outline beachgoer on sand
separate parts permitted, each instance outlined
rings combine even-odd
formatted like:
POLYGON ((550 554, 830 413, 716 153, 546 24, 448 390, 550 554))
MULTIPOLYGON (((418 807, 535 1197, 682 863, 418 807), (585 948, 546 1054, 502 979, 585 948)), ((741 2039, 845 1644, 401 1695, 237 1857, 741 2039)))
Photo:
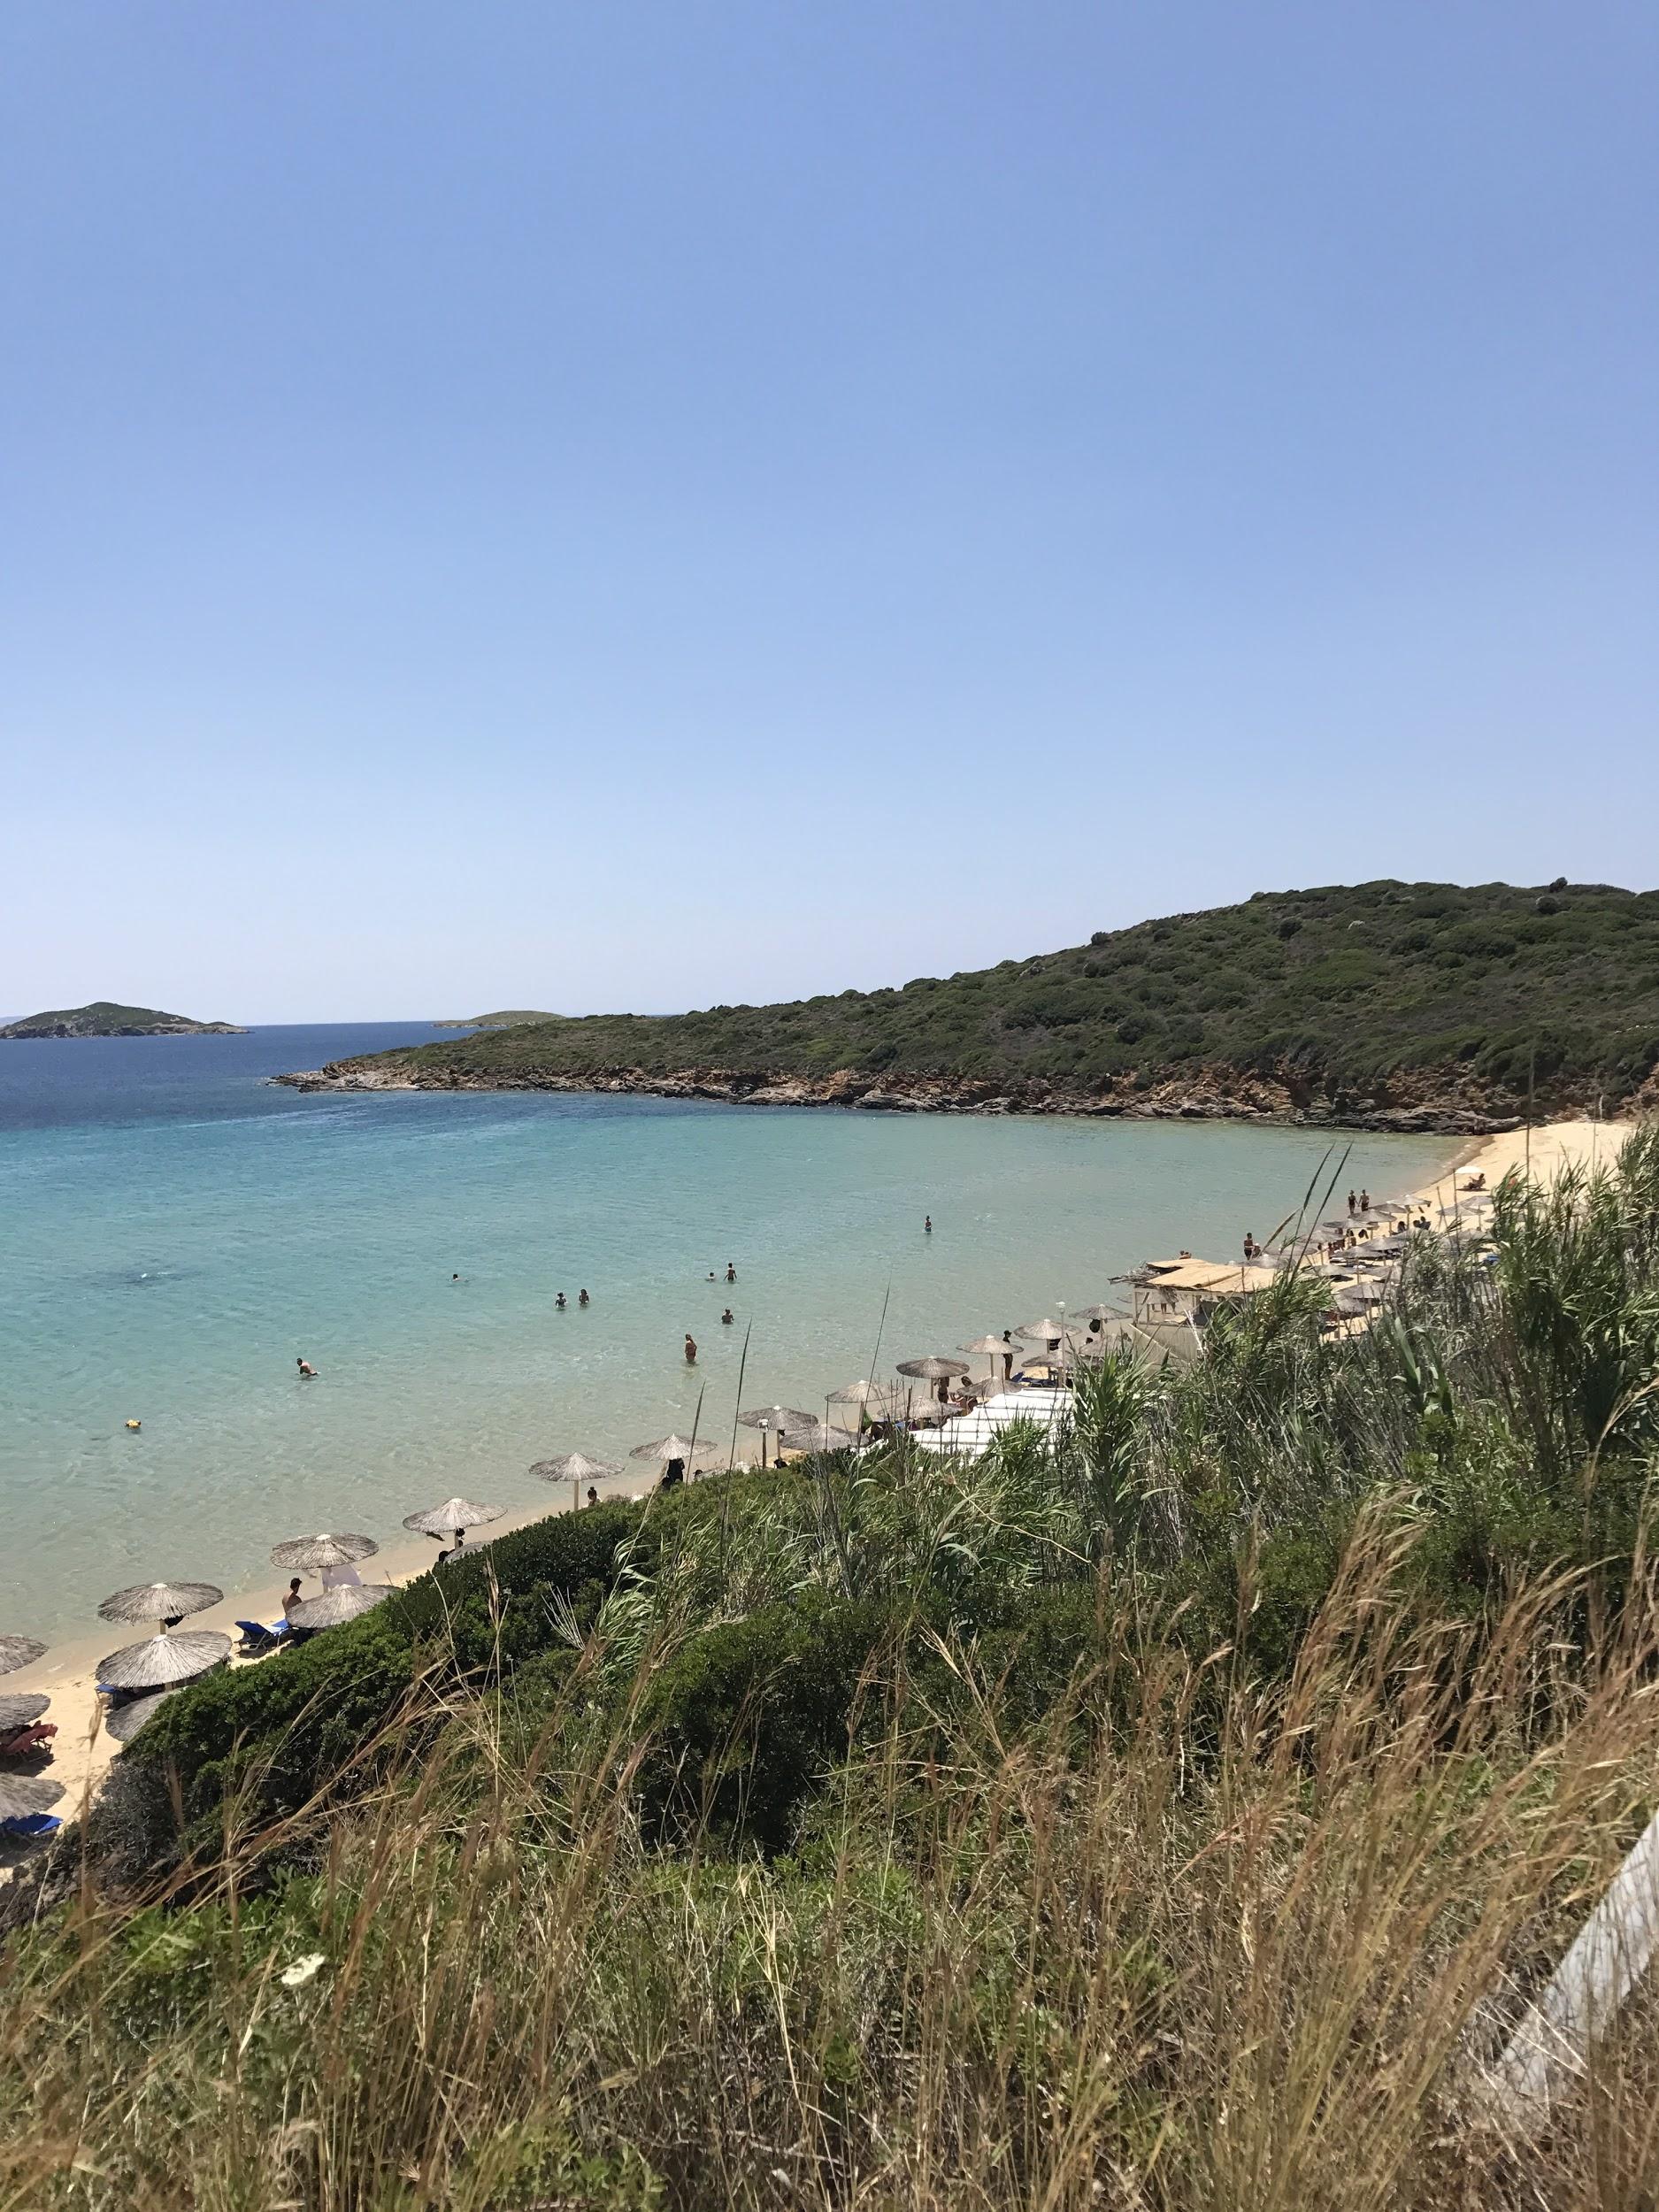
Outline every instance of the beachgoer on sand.
POLYGON ((697 1357, 697 1348, 695 1338, 687 1332, 684 1340, 684 1358, 687 1363, 695 1363, 697 1357))
POLYGON ((281 1605, 281 1609, 286 1619, 292 1620, 294 1608, 302 1601, 302 1585, 300 1577, 294 1577, 291 1581, 281 1605))
POLYGON ((587 1493, 586 1504, 590 1507, 596 1506, 599 1502, 598 1494, 595 1486, 590 1486, 587 1493))
POLYGON ((315 1379, 318 1372, 309 1361, 301 1356, 296 1358, 296 1363, 300 1376, 304 1379, 315 1379))
POLYGON ((1362 1187, 1359 1198, 1359 1209, 1362 1213, 1369 1212, 1371 1206, 1371 1201, 1368 1190, 1362 1187))
POLYGON ((1355 1192, 1351 1188, 1348 1194, 1347 1202, 1348 1211, 1350 1217, 1354 1216, 1357 1210, 1357 1199, 1355 1192))

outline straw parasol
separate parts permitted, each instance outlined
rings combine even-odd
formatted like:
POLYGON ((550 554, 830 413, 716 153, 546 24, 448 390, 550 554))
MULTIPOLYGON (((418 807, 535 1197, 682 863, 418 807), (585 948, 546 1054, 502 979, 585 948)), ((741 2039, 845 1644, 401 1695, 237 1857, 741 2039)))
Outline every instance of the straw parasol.
POLYGON ((972 1355, 988 1355, 998 1356, 1008 1354, 1013 1348, 999 1335, 988 1333, 979 1338, 960 1347, 961 1351, 972 1355))
POLYGON ((766 1440, 769 1435, 780 1437, 787 1430, 811 1426, 818 1417, 814 1413, 775 1404, 768 1408, 755 1409, 740 1413, 736 1417, 740 1424, 761 1433, 761 1466, 766 1465, 766 1440))
POLYGON ((50 1705, 50 1694, 43 1693, 18 1693, 0 1696, 0 1732, 28 1726, 42 1717, 50 1705))
POLYGON ((718 1453, 719 1448, 706 1441, 698 1441, 695 1447, 691 1440, 673 1432, 665 1437, 634 1448, 629 1455, 634 1459, 659 1461, 665 1463, 673 1461, 689 1461, 693 1456, 704 1457, 712 1453, 718 1453))
POLYGON ((1097 1321, 1103 1323, 1111 1319, 1127 1318, 1122 1309, 1106 1304, 1093 1304, 1078 1309, 1071 1317, 1072 1323, 1080 1322, 1086 1325, 1097 1321))
POLYGON ((965 1376, 970 1371, 966 1362, 941 1356, 930 1356, 926 1357, 897 1363, 897 1372, 912 1378, 935 1381, 965 1376))
POLYGON ((826 1402, 855 1404, 864 1406, 872 1402, 883 1403, 895 1394, 889 1386, 877 1384, 866 1379, 861 1379, 827 1394, 826 1402))
POLYGON ((161 1634, 122 1648, 99 1661, 96 1680, 119 1689, 140 1691, 174 1686, 205 1671, 229 1656, 231 1637, 219 1632, 188 1632, 176 1635, 161 1634))
POLYGON ((316 1598, 294 1605, 288 1617, 295 1629, 315 1631, 338 1625, 372 1610, 392 1594, 392 1585, 339 1585, 316 1598))
POLYGON ((456 1534, 465 1529, 491 1523, 503 1516, 505 1508, 475 1503, 453 1496, 437 1507, 405 1517, 402 1525, 413 1532, 436 1537, 456 1534))
POLYGON ((623 1463, 593 1458, 580 1450, 534 1463, 528 1471, 534 1477, 550 1482, 569 1481, 579 1484, 617 1476, 624 1472, 623 1463))
POLYGON ((0 1675, 26 1666, 43 1655, 47 1648, 45 1642, 19 1635, 0 1635, 0 1675))
POLYGON ((810 1426, 818 1417, 813 1412, 775 1405, 741 1412, 736 1417, 742 1425, 766 1432, 772 1432, 793 1427, 810 1426))
POLYGON ((103 1724, 106 1732, 120 1744, 127 1744, 157 1710, 174 1692, 171 1689, 163 1689, 112 1708, 104 1715, 103 1724))
POLYGON ((1038 1340, 1052 1344, 1058 1344, 1064 1340, 1064 1327, 1059 1321, 1045 1318, 1019 1325, 1013 1333, 1016 1336, 1025 1339, 1038 1340))
POLYGON ((64 1785, 48 1778, 22 1776, 0 1775, 0 1821, 27 1818, 42 1813, 64 1796, 64 1785))
POLYGON ((269 1557, 273 1565, 315 1572, 350 1564, 378 1552, 378 1542, 365 1534, 322 1532, 282 1542, 273 1548, 269 1557))
POLYGON ((801 1427, 790 1427, 782 1436, 781 1444, 790 1448, 818 1454, 845 1451, 854 1448, 856 1440, 847 1431, 833 1424, 809 1419, 801 1427))
POLYGON ((104 1600, 96 1609, 100 1618, 114 1623, 136 1623, 153 1618, 160 1623, 174 1617, 197 1612, 222 1601, 225 1593, 216 1586, 195 1582, 158 1582, 124 1588, 104 1600))

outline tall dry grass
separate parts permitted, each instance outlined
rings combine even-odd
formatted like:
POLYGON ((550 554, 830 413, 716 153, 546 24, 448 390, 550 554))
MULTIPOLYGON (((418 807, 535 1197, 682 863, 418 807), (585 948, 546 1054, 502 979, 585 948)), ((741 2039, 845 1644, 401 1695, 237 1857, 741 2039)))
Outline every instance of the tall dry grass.
POLYGON ((648 1848, 634 1817, 638 1705, 588 1701, 595 1647, 532 1735, 509 1704, 457 1701, 434 1753, 319 1832, 313 1863, 296 1870, 292 1837, 241 1836, 188 1897, 135 1912, 88 1889, 62 1924, 12 1947, 5 1963, 0 2207, 220 2212, 611 2205, 1132 2208, 1648 2207, 1659 2176, 1659 2069, 1644 2010, 1531 2140, 1494 2124, 1479 2094, 1483 2069, 1650 1810, 1659 1745, 1659 1601, 1647 1574, 1588 1659, 1559 1633, 1577 1594, 1559 1577, 1520 1587, 1486 1631, 1425 1622, 1398 1594, 1409 1527, 1380 1514, 1367 1519, 1287 1681, 1270 1691, 1246 1683, 1225 1647, 1194 1663, 1158 1623, 1109 1620, 1100 1660, 1017 1733, 972 1641, 938 1641, 952 1695, 949 1730, 933 1727, 916 1684, 871 1683, 887 1714, 820 1798, 795 1855, 773 1863, 648 1848))

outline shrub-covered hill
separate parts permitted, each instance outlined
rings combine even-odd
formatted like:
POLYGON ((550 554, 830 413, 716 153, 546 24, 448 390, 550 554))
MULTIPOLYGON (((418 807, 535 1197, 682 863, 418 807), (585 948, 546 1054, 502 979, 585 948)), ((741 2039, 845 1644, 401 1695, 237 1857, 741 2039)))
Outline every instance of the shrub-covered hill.
POLYGON ((913 1078, 950 1082, 1025 1102, 1032 1090, 1133 1098, 1166 1085, 1206 1085, 1259 1110, 1475 1107, 1513 1111, 1534 1081, 1539 1104, 1617 1104, 1638 1092, 1659 1063, 1659 893, 1580 885, 1460 887, 1387 881, 1257 895, 1240 905, 1171 916, 1094 936, 1085 945, 893 987, 764 1006, 725 1005, 672 1017, 597 1016, 488 1033, 334 1066, 331 1080, 405 1081, 423 1086, 569 1085, 588 1079, 663 1079, 710 1071, 745 1086, 804 1084, 830 1097, 838 1071, 890 1089, 913 1078))

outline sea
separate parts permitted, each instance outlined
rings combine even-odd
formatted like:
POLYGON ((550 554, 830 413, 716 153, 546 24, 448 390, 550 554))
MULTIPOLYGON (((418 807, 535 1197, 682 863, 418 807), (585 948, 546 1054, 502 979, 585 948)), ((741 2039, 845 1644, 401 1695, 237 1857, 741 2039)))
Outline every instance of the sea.
MULTIPOLYGON (((1419 1187, 1450 1164, 1456 1140, 1327 1135, 1241 1125, 902 1115, 562 1094, 309 1094, 271 1084, 274 1074, 440 1035, 423 1025, 262 1026, 243 1036, 0 1042, 0 1630, 51 1638, 96 1628, 96 1603, 113 1587, 163 1577, 209 1579, 234 1593, 271 1580, 270 1546, 322 1527, 404 1540, 402 1517, 457 1494, 516 1509, 565 1502, 530 1475, 533 1462, 577 1448, 608 1458, 691 1424, 726 1444, 741 1405, 822 1409, 827 1392, 907 1358, 1123 1293, 1113 1279, 1143 1259, 1180 1249, 1228 1258, 1323 1191, 1332 1171, 1380 1194, 1419 1187)), ((640 1488, 651 1471, 634 1461, 612 1491, 640 1488)))

